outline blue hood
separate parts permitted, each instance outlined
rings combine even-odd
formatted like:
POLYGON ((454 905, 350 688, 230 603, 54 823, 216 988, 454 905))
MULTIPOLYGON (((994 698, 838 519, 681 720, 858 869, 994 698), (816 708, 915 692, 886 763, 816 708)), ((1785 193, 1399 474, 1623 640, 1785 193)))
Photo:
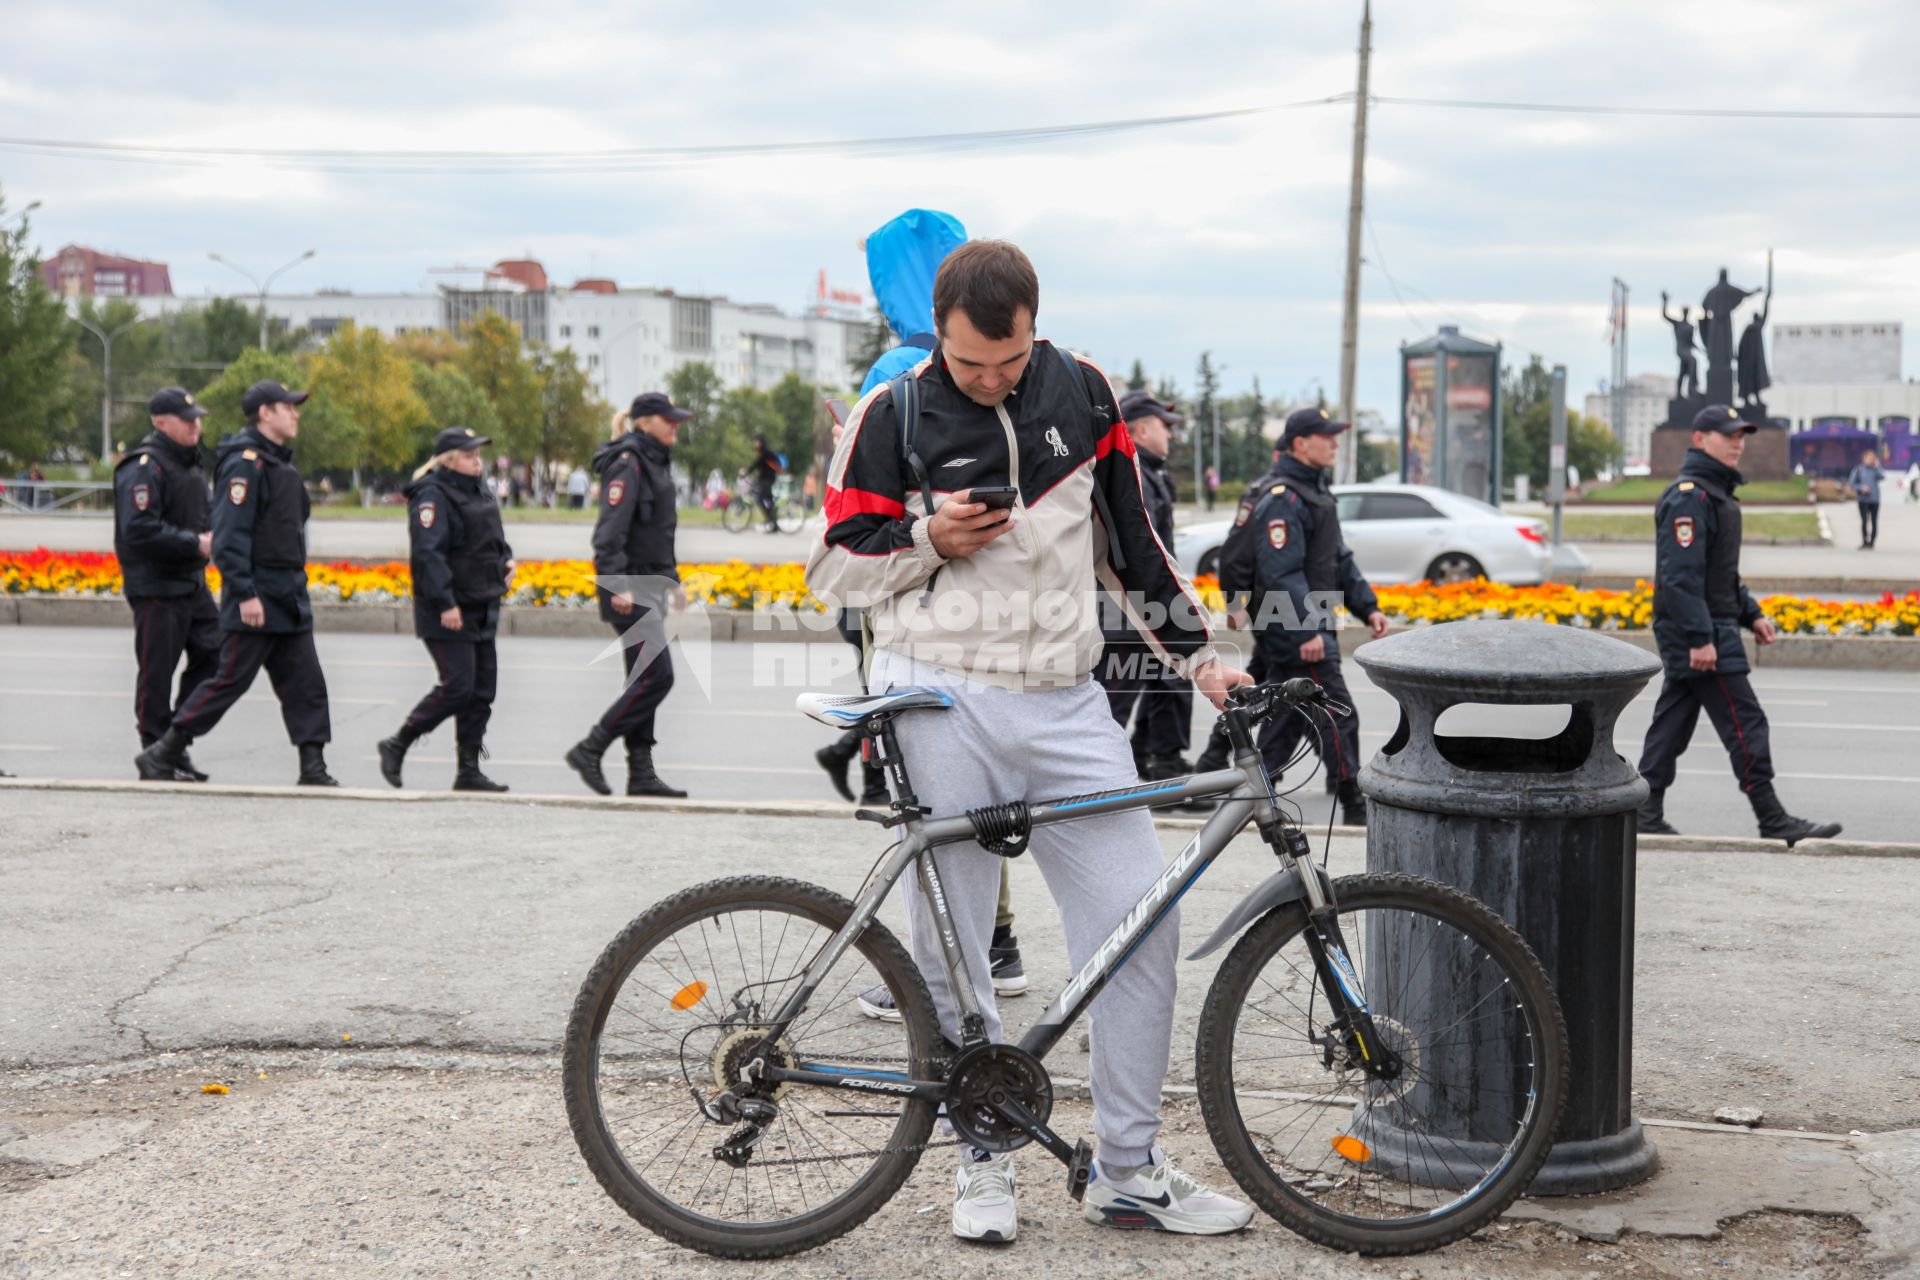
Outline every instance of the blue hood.
POLYGON ((963 225, 951 215, 934 210, 910 209, 870 233, 866 240, 869 275, 874 295, 897 338, 902 339, 930 330, 934 278, 939 265, 950 252, 968 239, 963 225))

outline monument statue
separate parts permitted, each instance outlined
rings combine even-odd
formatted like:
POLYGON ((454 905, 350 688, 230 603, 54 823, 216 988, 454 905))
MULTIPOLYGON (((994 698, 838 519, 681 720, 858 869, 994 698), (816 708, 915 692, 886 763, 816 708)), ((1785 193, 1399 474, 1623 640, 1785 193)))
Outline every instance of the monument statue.
POLYGON ((1727 270, 1723 267, 1716 282, 1702 299, 1700 333, 1707 355, 1707 398, 1709 403, 1730 404, 1734 397, 1735 332, 1733 325, 1733 312, 1742 301, 1757 291, 1741 289, 1729 282, 1727 270))
POLYGON ((1673 328, 1679 364, 1676 387, 1677 395, 1684 400, 1698 395, 1699 383, 1695 354, 1695 330, 1689 318, 1691 310, 1683 306, 1679 318, 1672 316, 1668 310, 1669 296, 1664 290, 1661 294, 1661 315, 1673 328))
POLYGON ((1761 395, 1770 385, 1763 333, 1770 309, 1772 285, 1772 263, 1769 251, 1765 292, 1761 311, 1750 319, 1739 340, 1737 355, 1737 385, 1740 399, 1763 410, 1761 395))

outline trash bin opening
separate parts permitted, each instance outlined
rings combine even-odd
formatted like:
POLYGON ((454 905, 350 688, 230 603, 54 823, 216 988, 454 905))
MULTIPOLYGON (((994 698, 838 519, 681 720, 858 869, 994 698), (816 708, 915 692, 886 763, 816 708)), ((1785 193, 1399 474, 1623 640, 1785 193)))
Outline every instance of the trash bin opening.
POLYGON ((1589 758, 1595 738, 1592 709, 1589 703, 1515 705, 1466 702, 1448 707, 1436 721, 1434 739, 1440 755, 1457 768, 1470 771, 1528 774, 1561 773, 1578 770, 1589 758), (1446 734, 1450 720, 1454 728, 1475 730, 1473 734, 1446 734))

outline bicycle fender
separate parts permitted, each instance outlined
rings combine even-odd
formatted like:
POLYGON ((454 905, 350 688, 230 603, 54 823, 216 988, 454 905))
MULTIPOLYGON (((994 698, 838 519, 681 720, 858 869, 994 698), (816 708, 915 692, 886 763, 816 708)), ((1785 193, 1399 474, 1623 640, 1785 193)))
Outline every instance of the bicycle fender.
MULTIPOLYGON (((1270 877, 1242 900, 1225 918, 1206 942, 1187 956, 1188 961, 1202 959, 1229 942, 1247 926, 1271 910, 1305 898, 1306 894, 1298 869, 1290 867, 1270 877)), ((1313 866, 1313 874, 1319 878, 1323 889, 1331 897, 1331 881, 1319 867, 1313 866)))

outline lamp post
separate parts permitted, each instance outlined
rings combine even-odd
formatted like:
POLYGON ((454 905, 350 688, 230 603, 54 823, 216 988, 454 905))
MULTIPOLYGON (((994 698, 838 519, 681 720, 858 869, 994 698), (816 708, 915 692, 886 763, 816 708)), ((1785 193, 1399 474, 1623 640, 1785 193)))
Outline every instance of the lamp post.
POLYGON ((8 219, 9 224, 16 223, 24 224, 26 217, 43 204, 40 200, 34 200, 8 219))
POLYGON ((256 287, 260 314, 258 345, 263 352, 267 349, 268 327, 266 304, 269 290, 273 280, 286 271, 315 256, 315 250, 310 249, 268 274, 263 282, 250 272, 217 253, 209 252, 210 259, 228 267, 247 278, 256 287))
POLYGON ((71 314, 69 318, 95 335, 103 343, 103 379, 101 431, 102 435, 101 459, 103 463, 107 462, 112 452, 110 423, 111 401, 111 349, 115 339, 136 325, 145 321, 149 317, 137 316, 108 332, 93 322, 71 314))

